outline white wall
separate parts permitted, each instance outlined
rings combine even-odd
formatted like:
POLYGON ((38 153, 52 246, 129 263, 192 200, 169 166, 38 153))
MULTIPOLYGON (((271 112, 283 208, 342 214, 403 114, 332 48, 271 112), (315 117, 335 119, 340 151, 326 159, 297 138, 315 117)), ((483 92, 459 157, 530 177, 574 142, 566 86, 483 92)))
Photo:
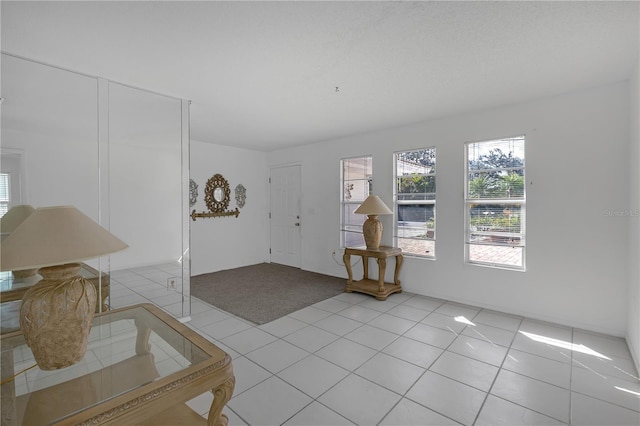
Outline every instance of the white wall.
POLYGON ((192 141, 190 149, 190 176, 198 185, 198 194, 197 203, 190 209, 199 212, 208 211, 203 197, 207 180, 217 173, 222 174, 229 183, 231 199, 228 210, 236 209, 235 193, 234 188, 241 183, 246 189, 246 204, 240 211, 238 218, 233 217, 199 218, 190 222, 191 274, 196 275, 260 263, 268 261, 268 194, 266 154, 262 152, 192 141))
POLYGON ((638 62, 630 81, 630 107, 631 126, 630 165, 631 169, 630 180, 630 190, 629 241, 629 267, 628 314, 628 326, 626 335, 627 341, 635 361, 636 367, 640 372, 640 54, 638 62))
MULTIPOLYGON (((457 117, 444 118, 414 125, 268 153, 269 166, 297 162, 303 165, 302 234, 302 269, 346 277, 345 269, 331 258, 332 251, 339 251, 339 160, 346 157, 373 154, 374 192, 388 204, 392 203, 392 155, 394 151, 433 146, 438 150, 438 222, 437 261, 406 257, 400 278, 406 291, 462 302, 621 336, 625 336, 628 277, 627 236, 628 221, 606 213, 628 208, 629 180, 628 152, 629 148, 629 88, 627 82, 457 117), (516 135, 526 133, 527 191, 527 272, 519 272, 467 265, 463 261, 464 236, 463 193, 464 172, 463 148, 464 142, 516 135)), ((390 217, 384 217, 383 244, 392 244, 392 225, 390 217)), ((361 265, 357 265, 353 273, 361 275, 361 265)))

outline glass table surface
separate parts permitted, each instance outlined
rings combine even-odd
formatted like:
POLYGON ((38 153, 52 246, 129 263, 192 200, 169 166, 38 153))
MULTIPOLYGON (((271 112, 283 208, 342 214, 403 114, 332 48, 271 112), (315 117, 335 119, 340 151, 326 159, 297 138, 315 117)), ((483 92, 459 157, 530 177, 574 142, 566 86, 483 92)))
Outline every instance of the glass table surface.
POLYGON ((171 376, 182 377, 183 372, 202 363, 225 360, 228 356, 213 344, 199 341, 200 336, 152 305, 138 305, 131 308, 123 308, 97 315, 94 319, 85 356, 78 364, 58 370, 46 371, 38 369, 32 354, 20 332, 4 335, 1 340, 2 402, 2 425, 21 424, 50 424, 146 386, 171 376))

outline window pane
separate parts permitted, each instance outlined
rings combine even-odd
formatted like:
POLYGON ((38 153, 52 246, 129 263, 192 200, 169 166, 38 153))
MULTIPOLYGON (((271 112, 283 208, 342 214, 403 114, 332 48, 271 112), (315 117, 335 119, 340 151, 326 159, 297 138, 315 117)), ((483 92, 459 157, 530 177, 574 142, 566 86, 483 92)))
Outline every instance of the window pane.
POLYGON ((491 199, 499 198, 520 199, 524 198, 524 176, 518 172, 512 171, 508 173, 498 174, 494 174, 486 172, 477 172, 468 174, 468 198, 491 199))
POLYGON ((4 173, 0 174, 0 202, 9 202, 9 176, 7 173, 4 173))
POLYGON ((398 227, 407 226, 429 226, 434 229, 435 225, 435 204, 398 204, 398 227))
POLYGON ((436 189, 436 152, 434 147, 410 151, 395 153, 395 171, 396 175, 395 202, 397 215, 395 225, 395 237, 396 245, 408 254, 431 257, 435 256, 435 211, 436 189))
POLYGON ((346 231, 348 232, 344 232, 344 247, 357 247, 365 245, 364 237, 361 232, 350 232, 346 231))
POLYGON ((398 217, 396 233, 397 244, 405 253, 426 256, 435 256, 435 222, 435 206, 432 204, 421 205, 413 204, 411 205, 398 205, 398 217))
POLYGON ((343 160, 343 177, 345 181, 354 180, 366 180, 371 177, 372 171, 372 157, 362 157, 360 158, 355 158, 343 160))
POLYGON ((396 173, 398 176, 416 174, 435 174, 436 159, 434 147, 429 149, 423 149, 412 151, 400 152, 396 154, 396 173))
POLYGON ((417 223, 409 223, 403 222, 407 225, 399 225, 398 228, 397 237, 402 238, 427 239, 434 239, 435 235, 435 222, 425 223, 421 224, 417 223))
POLYGON ((523 267, 523 255, 524 247, 519 247, 484 245, 468 244, 468 254, 469 260, 473 262, 496 266, 500 266, 523 267))
POLYGON ((524 268, 525 230, 524 211, 525 201, 524 136, 519 137, 467 144, 466 207, 466 221, 467 261, 487 265, 524 268))
POLYGON ((341 244, 346 247, 360 246, 364 244, 364 240, 362 234, 362 225, 367 218, 366 215, 355 214, 353 213, 358 207, 369 195, 372 189, 372 156, 366 156, 341 160, 342 181, 341 208, 341 244))
POLYGON ((398 200, 435 200, 436 184, 435 175, 428 176, 413 174, 415 175, 402 176, 398 176, 397 181, 397 194, 398 200))
POLYGON ((431 240, 409 239, 397 238, 397 246, 402 249, 404 254, 411 254, 421 256, 435 256, 435 241, 431 240))
POLYGON ((370 185, 368 180, 358 180, 354 181, 346 181, 344 184, 344 201, 357 202, 362 202, 366 199, 369 194, 370 185))
POLYGON ((518 168, 524 168, 524 135, 520 137, 468 144, 468 166, 470 171, 479 170, 498 170, 518 168))
POLYGON ((358 208, 359 204, 343 204, 343 223, 344 227, 351 226, 355 225, 360 227, 361 230, 362 225, 367 218, 367 216, 362 214, 355 214, 354 211, 358 208))
POLYGON ((489 241, 510 244, 520 244, 522 228, 521 225, 521 205, 489 204, 470 204, 468 207, 469 227, 469 242, 489 241))

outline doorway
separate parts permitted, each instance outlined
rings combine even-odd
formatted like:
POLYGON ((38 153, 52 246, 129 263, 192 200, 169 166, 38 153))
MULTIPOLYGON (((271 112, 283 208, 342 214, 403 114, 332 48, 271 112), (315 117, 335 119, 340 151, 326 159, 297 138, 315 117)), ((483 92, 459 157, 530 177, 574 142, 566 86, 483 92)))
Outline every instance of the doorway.
POLYGON ((301 268, 301 232, 302 224, 300 211, 301 191, 301 164, 281 167, 275 167, 270 170, 270 262, 301 268))

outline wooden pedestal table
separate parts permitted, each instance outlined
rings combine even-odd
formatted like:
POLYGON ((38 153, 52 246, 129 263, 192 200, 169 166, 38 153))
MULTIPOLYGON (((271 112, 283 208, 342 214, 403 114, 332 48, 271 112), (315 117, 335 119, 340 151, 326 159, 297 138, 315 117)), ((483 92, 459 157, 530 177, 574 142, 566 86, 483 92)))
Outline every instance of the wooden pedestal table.
POLYGON ((399 274, 403 261, 402 249, 393 247, 380 246, 378 250, 372 250, 365 248, 346 248, 343 256, 343 260, 348 274, 348 278, 345 290, 347 292, 359 292, 371 295, 375 297, 379 300, 385 300, 391 293, 401 293, 402 291, 399 278, 399 274), (363 279, 359 281, 353 281, 353 277, 351 265, 351 255, 361 256, 363 263, 363 279), (386 269, 386 265, 388 257, 395 257, 395 270, 393 283, 385 283, 384 280, 386 269), (369 258, 376 258, 378 265, 378 280, 369 279, 369 273, 368 269, 369 258))

